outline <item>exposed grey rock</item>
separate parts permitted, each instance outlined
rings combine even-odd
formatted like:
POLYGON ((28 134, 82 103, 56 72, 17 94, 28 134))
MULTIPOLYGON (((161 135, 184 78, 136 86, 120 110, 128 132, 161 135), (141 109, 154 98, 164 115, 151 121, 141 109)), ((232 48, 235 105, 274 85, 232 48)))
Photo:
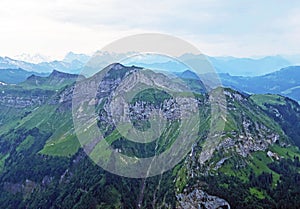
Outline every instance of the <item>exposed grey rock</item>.
POLYGON ((7 107, 22 108, 29 107, 37 105, 41 105, 45 103, 45 101, 49 98, 46 96, 33 96, 29 95, 23 96, 17 96, 3 93, 1 94, 0 95, 0 105, 7 106, 7 107))
POLYGON ((176 195, 179 204, 177 208, 180 209, 222 209, 220 208, 226 209, 230 209, 230 207, 229 203, 225 200, 216 196, 214 196, 210 195, 203 191, 198 189, 194 189, 191 193, 185 194, 181 193, 181 194, 176 195))

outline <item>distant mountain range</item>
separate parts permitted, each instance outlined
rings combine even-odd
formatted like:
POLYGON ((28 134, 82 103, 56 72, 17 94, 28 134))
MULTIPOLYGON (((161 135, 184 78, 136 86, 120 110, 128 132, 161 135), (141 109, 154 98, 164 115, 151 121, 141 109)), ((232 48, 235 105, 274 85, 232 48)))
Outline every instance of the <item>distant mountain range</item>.
POLYGON ((210 57, 208 58, 218 73, 228 73, 232 75, 243 76, 255 76, 262 75, 276 71, 280 69, 294 64, 280 56, 269 56, 261 58, 257 59, 247 58, 223 57, 210 57))
MULTIPOLYGON (((162 70, 171 70, 175 72, 183 71, 188 68, 182 62, 193 63, 193 66, 205 66, 208 60, 209 61, 217 73, 228 73, 232 75, 239 76, 257 76, 267 74, 295 64, 297 62, 291 62, 287 59, 280 56, 269 56, 261 58, 256 59, 250 58, 222 57, 215 57, 199 55, 189 54, 185 54, 177 58, 181 61, 171 59, 167 61, 163 62, 157 62, 153 61, 150 63, 142 62, 138 59, 129 63, 123 63, 126 64, 133 64, 137 66, 142 66, 146 68, 162 70), (206 58, 207 60, 204 60, 206 58)), ((203 71, 205 74, 205 69, 198 69, 203 71)))
MULTIPOLYGON (((218 74, 221 82, 224 87, 229 87, 239 91, 244 92, 250 94, 277 94, 289 97, 299 102, 300 100, 300 66, 289 66, 291 67, 283 68, 278 71, 261 76, 250 77, 242 76, 233 76, 227 73, 222 73, 218 74)), ((204 74, 197 76, 193 71, 187 70, 181 73, 176 73, 176 75, 183 79, 191 79, 202 80, 208 83, 212 80, 211 76, 217 76, 214 74, 204 74)), ((218 83, 214 85, 217 87, 218 83)))
POLYGON ((51 58, 43 55, 39 54, 32 55, 27 53, 23 53, 18 55, 17 55, 11 58, 13 58, 13 59, 27 62, 37 64, 43 62, 48 62, 52 61, 51 58))
MULTIPOLYGON (((296 100, 300 101, 300 66, 289 66, 293 63, 280 56, 270 56, 259 59, 227 57, 207 57, 216 70, 219 75, 223 85, 229 87, 248 93, 253 94, 268 93, 284 95, 296 100)), ((91 58, 89 55, 81 54, 71 52, 66 55, 64 59, 60 61, 42 62, 37 64, 13 59, 6 57, 0 57, 0 83, 17 84, 25 81, 28 77, 32 75, 44 77, 48 75, 54 70, 69 73, 78 74, 91 58)), ((161 59, 157 59, 157 63, 153 57, 151 62, 147 62, 137 58, 133 58, 125 65, 134 65, 157 70, 170 70, 177 73, 184 72, 189 70, 187 66, 175 59, 165 60, 161 59)), ((127 56, 127 54, 117 54, 105 52, 97 52, 97 61, 104 66, 109 65, 108 60, 117 60, 127 56)), ((189 63, 194 62, 201 64, 200 55, 186 54, 179 57, 179 60, 188 60, 189 63)), ((200 75, 201 79, 209 79, 209 75, 200 75)), ((184 76, 191 76, 189 73, 184 76)))
POLYGON ((76 73, 80 72, 80 69, 86 64, 75 59, 70 62, 60 61, 42 62, 37 64, 13 59, 8 57, 0 57, 0 70, 3 69, 19 69, 19 68, 23 69, 27 71, 31 71, 39 73, 49 73, 56 69, 57 70, 70 73, 76 73))
MULTIPOLYGON (((206 57, 211 63, 218 73, 228 73, 237 76, 255 76, 267 74, 288 66, 299 64, 295 58, 292 59, 277 55, 278 56, 268 56, 256 59, 252 58, 222 57, 216 57, 208 56, 206 57)), ((49 61, 49 58, 42 55, 31 56, 27 54, 23 54, 15 57, 15 59, 7 57, 0 57, 0 69, 16 69, 21 68, 28 71, 32 71, 40 73, 45 72, 49 73, 56 70, 68 73, 79 73, 88 61, 90 60, 91 56, 84 54, 79 54, 70 52, 61 60, 49 61)), ((165 69, 171 69, 174 71, 183 71, 187 69, 183 65, 179 65, 175 59, 173 60, 169 60, 164 62, 158 59, 150 63, 142 62, 138 59, 131 60, 130 64, 132 64, 148 68, 165 69)), ((114 60, 114 62, 118 62, 132 53, 124 54, 111 53, 99 51, 100 52, 96 52, 97 59, 105 65, 112 64, 107 61, 110 60, 114 60)), ((177 58, 181 60, 188 60, 194 62, 199 62, 199 55, 189 54, 185 54, 177 58)), ((122 64, 128 65, 126 61, 122 64)), ((203 55, 200 56, 203 60, 203 55)))
POLYGON ((261 76, 252 77, 232 76, 228 74, 220 74, 220 78, 224 86, 230 87, 241 91, 253 94, 260 94, 267 93, 278 94, 289 97, 297 101, 300 101, 300 66, 291 66, 282 69, 278 71, 261 76))

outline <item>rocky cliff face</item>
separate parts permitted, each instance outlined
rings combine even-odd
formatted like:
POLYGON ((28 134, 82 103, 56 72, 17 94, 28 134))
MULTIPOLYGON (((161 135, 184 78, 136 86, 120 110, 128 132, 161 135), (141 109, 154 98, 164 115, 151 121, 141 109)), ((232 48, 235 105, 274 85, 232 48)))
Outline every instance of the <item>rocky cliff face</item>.
POLYGON ((15 90, 2 90, 2 92, 0 92, 0 105, 7 106, 5 107, 22 108, 31 107, 35 106, 39 106, 45 104, 50 98, 54 93, 55 92, 47 91, 35 91, 15 90))
POLYGON ((178 198, 179 204, 178 209, 222 209, 229 209, 231 208, 228 202, 225 200, 215 196, 210 195, 203 191, 198 189, 194 189, 192 192, 188 193, 181 193, 177 195, 177 200, 178 198))

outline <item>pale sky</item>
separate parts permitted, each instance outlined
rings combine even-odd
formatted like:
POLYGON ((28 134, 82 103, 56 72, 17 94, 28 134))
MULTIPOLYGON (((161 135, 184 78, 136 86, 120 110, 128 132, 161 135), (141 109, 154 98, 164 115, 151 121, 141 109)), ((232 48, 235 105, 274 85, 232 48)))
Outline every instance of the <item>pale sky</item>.
POLYGON ((206 54, 216 56, 233 56, 242 57, 283 54, 300 54, 300 1, 284 1, 254 0, 250 1, 230 0, 219 1, 215 0, 141 0, 137 1, 131 0, 62 0, 0 0, 0 56, 13 56, 24 53, 34 54, 38 53, 58 59, 62 58, 67 52, 72 51, 78 53, 91 53, 100 49, 114 40, 130 35, 147 32, 153 32, 164 33, 181 38, 193 44, 206 54))

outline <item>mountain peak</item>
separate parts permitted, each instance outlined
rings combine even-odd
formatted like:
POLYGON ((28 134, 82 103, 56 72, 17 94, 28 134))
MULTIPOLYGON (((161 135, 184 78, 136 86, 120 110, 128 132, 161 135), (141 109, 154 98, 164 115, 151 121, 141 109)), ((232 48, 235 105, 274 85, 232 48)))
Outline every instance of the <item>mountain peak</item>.
POLYGON ((119 63, 113 63, 109 65, 108 68, 110 69, 119 70, 123 68, 125 68, 125 66, 119 63))
POLYGON ((66 78, 70 79, 71 78, 77 78, 78 76, 78 74, 71 74, 59 71, 54 69, 50 75, 49 74, 48 78, 66 78))
POLYGON ((122 78, 127 74, 125 73, 131 72, 133 71, 142 69, 141 67, 131 66, 125 66, 119 63, 113 63, 109 65, 105 68, 109 71, 107 71, 106 79, 113 79, 122 78))
POLYGON ((42 76, 37 76, 33 74, 29 76, 26 80, 31 80, 37 78, 42 76))
POLYGON ((63 72, 57 71, 58 70, 53 70, 51 74, 47 77, 43 77, 35 75, 32 75, 28 77, 26 81, 21 84, 27 86, 43 88, 58 89, 62 87, 73 83, 78 79, 84 78, 84 76, 75 74, 71 74, 63 72))
POLYGON ((49 76, 49 77, 54 76, 60 76, 68 74, 54 69, 50 75, 49 76))
POLYGON ((79 54, 72 52, 68 52, 70 53, 67 53, 63 60, 64 62, 71 63, 74 61, 76 61, 76 60, 82 63, 87 63, 90 58, 91 57, 85 54, 79 54))
POLYGON ((139 70, 144 68, 133 65, 131 66, 126 66, 120 63, 113 63, 107 66, 108 70, 109 68, 109 73, 116 71, 124 71, 139 70))

